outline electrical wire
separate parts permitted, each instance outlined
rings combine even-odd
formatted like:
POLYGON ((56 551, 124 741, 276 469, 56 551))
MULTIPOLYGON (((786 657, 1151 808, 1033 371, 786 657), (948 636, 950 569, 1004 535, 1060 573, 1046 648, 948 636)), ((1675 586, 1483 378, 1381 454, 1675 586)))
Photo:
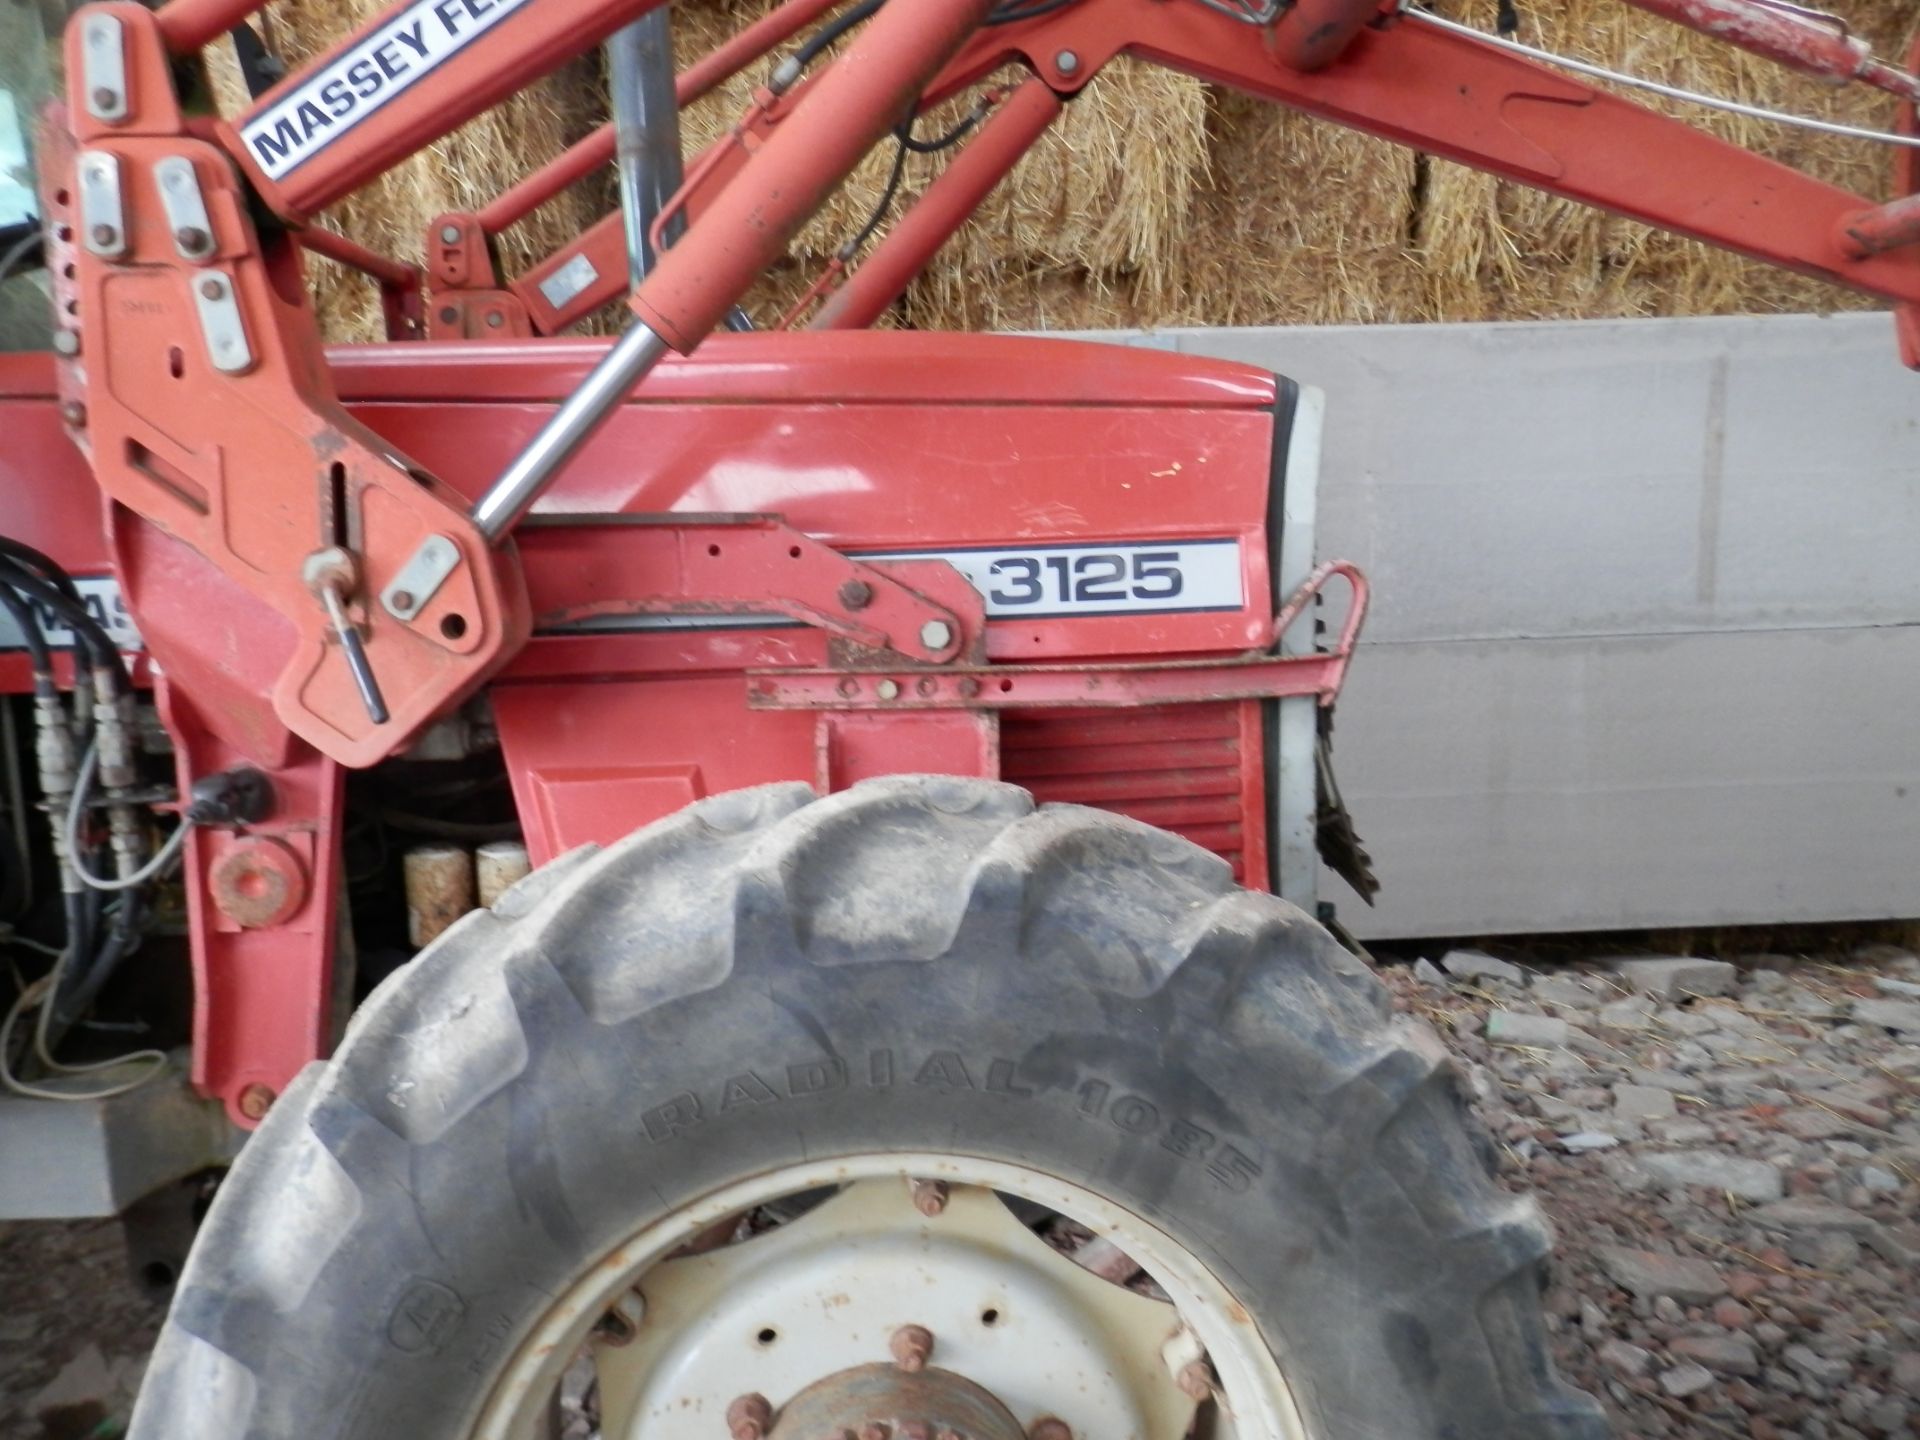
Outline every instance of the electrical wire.
POLYGON ((62 830, 62 839, 67 848, 71 868, 79 880, 90 889, 105 892, 127 891, 144 886, 161 877, 179 855, 195 822, 189 814, 183 813, 180 824, 158 852, 133 875, 109 879, 97 876, 88 871, 82 858, 79 837, 80 822, 97 765, 97 744, 90 743, 81 761, 62 830))
POLYGON ((1550 52, 1521 42, 1493 35, 1416 7, 1408 0, 1402 0, 1398 13, 1405 19, 1580 74, 1662 95, 1666 98, 1771 122, 1828 134, 1911 148, 1920 148, 1920 136, 1907 136, 1787 113, 1667 84, 1550 52))
POLYGON ((28 1098, 73 1102, 101 1100, 124 1094, 150 1082, 166 1070, 170 1061, 164 1052, 150 1047, 107 1060, 74 1065, 58 1062, 51 1057, 48 1033, 54 1007, 52 1001, 72 955, 71 949, 63 950, 47 974, 23 989, 0 1021, 0 1087, 28 1098), (144 1061, 150 1068, 134 1078, 111 1085, 87 1089, 59 1089, 26 1080, 14 1072, 11 1059, 12 1035, 22 1016, 37 1007, 32 1044, 34 1054, 44 1068, 56 1076, 84 1076, 144 1061))

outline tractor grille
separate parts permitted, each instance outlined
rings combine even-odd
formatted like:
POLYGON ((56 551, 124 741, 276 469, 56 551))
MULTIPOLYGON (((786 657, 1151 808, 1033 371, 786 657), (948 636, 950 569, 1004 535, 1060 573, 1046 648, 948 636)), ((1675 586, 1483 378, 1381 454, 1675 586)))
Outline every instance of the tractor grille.
POLYGON ((1176 833, 1229 861, 1241 883, 1246 884, 1246 825, 1262 823, 1259 809, 1250 817, 1244 775, 1244 747, 1259 728, 1240 701, 1131 710, 1044 710, 1002 713, 1002 777, 1031 791, 1038 801, 1083 804, 1146 822, 1176 833))

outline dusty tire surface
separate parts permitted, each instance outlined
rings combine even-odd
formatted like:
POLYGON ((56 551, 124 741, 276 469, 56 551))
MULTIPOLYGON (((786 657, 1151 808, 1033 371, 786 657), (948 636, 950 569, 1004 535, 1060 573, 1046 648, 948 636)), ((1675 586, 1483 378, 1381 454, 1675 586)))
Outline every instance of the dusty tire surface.
POLYGON ((744 1176, 801 1160, 910 1149, 1009 1161, 1081 1184, 1154 1221, 1214 1271, 1274 1345, 1316 1440, 1584 1440, 1607 1433, 1596 1406, 1553 1375, 1538 1311, 1549 1232, 1530 1201, 1496 1187, 1449 1061, 1431 1033, 1394 1015, 1372 973, 1292 905, 1237 889, 1223 861, 1171 835, 1088 808, 1043 806, 1003 783, 909 776, 818 799, 796 784, 710 798, 607 849, 575 851, 523 881, 491 911, 468 916, 375 993, 332 1061, 311 1066, 275 1107, 219 1194, 180 1285, 132 1424, 132 1440, 449 1440, 466 1435, 506 1361, 557 1292, 643 1225, 744 1176))

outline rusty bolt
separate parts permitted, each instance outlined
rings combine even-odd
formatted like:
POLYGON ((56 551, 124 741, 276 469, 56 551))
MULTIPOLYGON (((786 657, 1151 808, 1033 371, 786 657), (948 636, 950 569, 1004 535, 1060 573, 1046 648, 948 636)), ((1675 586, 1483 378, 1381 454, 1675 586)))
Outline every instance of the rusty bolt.
POLYGON ((60 409, 61 416, 67 425, 77 428, 81 428, 87 425, 87 410, 83 403, 71 400, 63 403, 60 409))
POLYGON ((415 598, 411 591, 402 589, 394 591, 390 597, 391 604, 394 609, 402 611, 412 610, 415 603, 415 598))
POLYGON ((225 294, 225 285, 217 276, 209 276, 199 284, 199 293, 208 300, 218 300, 225 294))
POLYGON ((873 587, 866 581, 855 578, 843 582, 838 591, 838 598, 845 609, 852 611, 863 610, 873 601, 873 587))
POLYGON ((917 1373, 924 1370, 933 1350, 934 1336, 926 1327, 912 1324, 901 1327, 892 1334, 889 1344, 890 1352, 900 1369, 909 1373, 917 1373))
POLYGON ((112 245, 116 242, 118 233, 114 226, 104 223, 100 223, 93 226, 90 232, 91 238, 96 245, 104 247, 112 245))
POLYGON ((1184 1366, 1176 1378, 1177 1385, 1184 1394, 1197 1401, 1204 1401, 1210 1398, 1213 1392, 1213 1376, 1210 1365, 1203 1359, 1197 1359, 1184 1366))
POLYGON ((772 1421, 772 1408, 768 1400, 760 1393, 747 1393, 737 1397, 729 1404, 726 1414, 726 1421, 732 1440, 761 1440, 772 1421))
POLYGON ((948 1204, 950 1192, 947 1182, 937 1180, 915 1179, 911 1181, 911 1198, 916 1209, 922 1214, 930 1218, 940 1215, 948 1204))
POLYGON ((915 683, 916 693, 923 697, 930 697, 934 694, 937 687, 935 681, 930 678, 922 678, 915 683))
POLYGON ((244 1117, 251 1121, 258 1121, 264 1118, 276 1098, 275 1091, 264 1083, 249 1083, 241 1090, 237 1099, 237 1108, 244 1117))
POLYGON ((197 226, 182 226, 174 232, 174 238, 179 248, 189 254, 197 254, 207 249, 210 243, 210 237, 207 231, 197 226))
POLYGON ((1064 1421, 1054 1417, 1043 1417, 1034 1423, 1028 1432, 1028 1440, 1073 1440, 1071 1429, 1064 1421))

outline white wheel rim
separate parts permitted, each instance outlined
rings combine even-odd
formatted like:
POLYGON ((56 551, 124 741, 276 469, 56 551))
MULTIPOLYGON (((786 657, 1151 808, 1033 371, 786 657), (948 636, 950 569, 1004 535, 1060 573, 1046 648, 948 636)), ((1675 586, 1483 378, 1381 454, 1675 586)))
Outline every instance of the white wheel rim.
POLYGON ((610 1403, 603 1440, 675 1440, 728 1440, 724 1401, 715 1390, 764 1393, 777 1409, 808 1381, 889 1357, 879 1333, 915 1315, 939 1316, 933 1360, 1001 1396, 1023 1426, 1043 1412, 1069 1422, 1075 1440, 1183 1440, 1176 1375, 1185 1362, 1204 1352, 1217 1379, 1211 1440, 1309 1440, 1274 1337, 1262 1335, 1247 1311, 1207 1266, 1159 1227, 1085 1188, 1025 1167, 964 1157, 893 1153, 785 1166, 710 1194, 647 1226, 587 1269, 545 1314, 508 1362, 473 1432, 473 1440, 527 1440, 542 1433, 562 1371, 608 1312, 637 1315, 635 1296, 652 1290, 653 1326, 641 1317, 639 1342, 594 1351, 610 1403), (993 1190, 1047 1207, 1110 1241, 1143 1267, 1169 1301, 1148 1299, 1093 1276, 1028 1232, 1045 1258, 990 1234, 993 1190), (852 1187, 785 1227, 705 1256, 664 1259, 724 1219, 810 1189, 852 1187), (914 1217, 924 1234, 905 1234, 890 1198, 906 1199, 908 1175, 953 1186, 952 1216, 914 1217), (990 1294, 1005 1295, 1010 1319, 995 1337, 964 1325, 990 1294), (803 1306, 824 1265, 838 1265, 833 1304, 803 1306), (868 1282, 877 1265, 901 1274, 898 1296, 889 1307, 868 1282), (779 1336, 755 1363, 741 1351, 763 1323, 779 1336), (1035 1373, 1064 1366, 1083 1378, 1036 1391, 1035 1373), (692 1313, 703 1284, 717 1300, 692 1313))

